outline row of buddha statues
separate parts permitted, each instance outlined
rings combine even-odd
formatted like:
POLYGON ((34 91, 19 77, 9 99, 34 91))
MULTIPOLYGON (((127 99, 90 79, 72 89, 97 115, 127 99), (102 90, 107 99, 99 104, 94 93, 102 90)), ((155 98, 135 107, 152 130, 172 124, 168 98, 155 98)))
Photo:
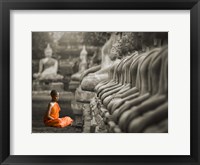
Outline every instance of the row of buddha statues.
MULTIPOLYGON (((93 56, 92 59, 97 56, 101 56, 101 61, 102 59, 101 65, 100 65, 93 67, 93 60, 91 60, 89 64, 88 63, 88 56, 87 58, 88 53, 84 44, 80 53, 80 60, 79 65, 78 72, 72 75, 70 79, 79 81, 89 73, 92 72, 100 71, 96 74, 106 72, 109 70, 104 68, 109 68, 110 64, 111 66, 114 60, 120 55, 115 53, 120 49, 119 43, 115 42, 119 39, 119 35, 116 35, 116 33, 112 33, 110 39, 106 42, 101 50, 101 55, 97 55, 95 51, 93 56), (88 66, 92 69, 87 70, 88 66)), ((58 74, 58 60, 52 57, 53 53, 53 51, 50 45, 51 44, 48 44, 44 51, 44 58, 40 59, 38 72, 33 74, 33 78, 37 80, 56 80, 63 79, 63 75, 58 74)), ((154 42, 156 41, 158 40, 154 40, 154 42)))
MULTIPOLYGON (((49 43, 46 48, 44 50, 44 58, 40 59, 39 62, 38 72, 37 73, 33 73, 33 90, 46 90, 44 89, 50 90, 50 88, 55 88, 58 90, 64 90, 64 82, 66 81, 65 79, 65 75, 62 75, 58 73, 59 69, 59 61, 51 56, 53 56, 53 51, 49 43)), ((78 72, 77 72, 73 74, 72 75, 70 79, 74 81, 79 81, 79 77, 80 78, 82 73, 88 68, 88 63, 86 47, 83 45, 78 62, 78 72)), ((74 70, 74 66, 71 66, 71 70, 73 71, 74 70)), ((67 84, 68 85, 69 81, 67 84)))
POLYGON ((124 58, 110 70, 110 75, 108 80, 100 82, 95 88, 96 93, 98 98, 103 105, 100 110, 104 112, 103 116, 108 125, 111 132, 132 132, 136 133, 145 132, 168 132, 168 74, 168 53, 167 46, 166 46, 162 48, 157 48, 150 51, 146 53, 139 54, 136 52, 131 55, 124 58))
MULTIPOLYGON (((33 78, 36 80, 42 81, 43 80, 61 80, 63 79, 63 75, 58 74, 58 60, 52 57, 53 53, 53 51, 50 45, 51 44, 48 44, 44 51, 44 55, 45 57, 39 60, 39 67, 38 72, 33 74, 33 78)), ((95 50, 94 55, 93 55, 90 62, 88 64, 88 56, 87 58, 88 53, 84 44, 80 53, 79 61, 78 66, 78 72, 72 74, 71 79, 79 81, 82 73, 87 69, 92 66, 95 65, 94 62, 94 58, 98 57, 95 50)))
MULTIPOLYGON (((93 66, 91 65, 88 69, 88 53, 84 45, 80 53, 80 60, 78 72, 71 76, 71 85, 77 84, 75 93, 81 93, 88 92, 95 93, 95 95, 92 94, 91 105, 95 103, 103 122, 107 132, 114 132, 118 133, 125 132, 135 133, 148 132, 152 133, 155 132, 168 132, 168 50, 167 41, 161 42, 161 40, 154 40, 152 46, 147 48, 142 44, 142 50, 135 50, 122 55, 121 52, 122 47, 129 47, 131 43, 125 41, 131 33, 111 33, 111 36, 103 46, 100 53, 101 59, 101 64, 93 66)), ((52 56, 53 51, 49 44, 48 45, 44 52, 45 57, 39 61, 39 72, 33 74, 35 81, 52 80, 62 81, 63 77, 62 75, 58 74, 58 60, 54 59, 52 56)), ((87 98, 84 94, 79 96, 87 98)))
MULTIPOLYGON (((138 133, 147 132, 152 133, 157 132, 161 133, 168 132, 168 49, 167 42, 161 45, 153 46, 145 52, 141 51, 135 51, 126 55, 123 58, 119 59, 120 40, 118 35, 113 34, 108 42, 104 46, 102 49, 102 60, 107 62, 102 63, 101 67, 91 68, 85 71, 85 75, 82 75, 81 88, 84 91, 92 91, 96 93, 96 103, 102 118, 107 128, 107 132, 111 132, 122 133, 120 132, 138 133)), ((90 103, 94 105, 94 102, 90 103)))

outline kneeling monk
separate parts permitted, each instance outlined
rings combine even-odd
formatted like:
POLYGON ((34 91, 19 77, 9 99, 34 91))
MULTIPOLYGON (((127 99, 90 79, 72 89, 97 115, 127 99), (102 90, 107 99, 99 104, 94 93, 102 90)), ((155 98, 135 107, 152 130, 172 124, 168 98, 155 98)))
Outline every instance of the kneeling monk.
POLYGON ((69 117, 68 116, 60 118, 59 117, 60 106, 59 105, 57 102, 59 98, 59 94, 56 90, 52 90, 50 94, 52 98, 52 99, 48 106, 48 109, 44 117, 44 123, 46 126, 57 127, 61 128, 65 127, 69 125, 72 125, 73 120, 69 117))

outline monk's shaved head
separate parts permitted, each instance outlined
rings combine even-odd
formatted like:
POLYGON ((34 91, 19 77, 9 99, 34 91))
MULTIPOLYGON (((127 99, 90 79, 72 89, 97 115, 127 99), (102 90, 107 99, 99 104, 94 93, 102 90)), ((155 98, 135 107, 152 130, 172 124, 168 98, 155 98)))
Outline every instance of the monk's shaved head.
POLYGON ((54 90, 52 90, 50 94, 51 96, 55 96, 59 94, 58 91, 54 90))

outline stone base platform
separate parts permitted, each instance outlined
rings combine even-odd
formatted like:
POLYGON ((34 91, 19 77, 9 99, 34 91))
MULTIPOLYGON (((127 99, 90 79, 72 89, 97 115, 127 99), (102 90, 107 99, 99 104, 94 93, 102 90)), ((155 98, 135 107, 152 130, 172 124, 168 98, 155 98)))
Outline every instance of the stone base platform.
MULTIPOLYGON (((84 117, 89 116, 85 114, 89 114, 88 110, 90 110, 89 104, 87 103, 85 103, 73 100, 71 103, 71 107, 73 111, 73 113, 75 116, 75 123, 76 127, 81 128, 83 132, 89 132, 90 130, 90 126, 86 128, 85 124, 86 124, 85 122, 86 120, 89 121, 84 117)), ((89 120, 90 122, 90 119, 89 120)))
POLYGON ((79 81, 70 81, 69 84, 69 90, 73 92, 79 87, 80 83, 79 81))
POLYGON ((90 103, 91 99, 95 96, 95 93, 93 92, 85 91, 80 88, 82 87, 80 87, 76 89, 75 94, 75 100, 81 102, 86 103, 90 103))
POLYGON ((74 114, 77 115, 83 115, 83 109, 86 108, 84 109, 89 109, 89 104, 88 103, 84 103, 77 101, 73 100, 71 103, 71 107, 73 111, 74 114))

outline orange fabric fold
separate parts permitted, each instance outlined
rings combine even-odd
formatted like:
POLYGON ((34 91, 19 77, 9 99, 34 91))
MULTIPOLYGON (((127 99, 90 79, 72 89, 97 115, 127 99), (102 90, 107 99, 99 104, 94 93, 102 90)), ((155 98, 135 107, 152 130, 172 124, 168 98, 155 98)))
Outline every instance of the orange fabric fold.
POLYGON ((60 118, 59 119, 60 105, 59 107, 58 103, 55 103, 52 108, 51 111, 50 116, 54 118, 55 119, 49 119, 48 117, 48 113, 45 114, 44 119, 44 124, 47 126, 62 128, 70 125, 73 121, 73 119, 71 119, 71 118, 67 116, 60 118))

